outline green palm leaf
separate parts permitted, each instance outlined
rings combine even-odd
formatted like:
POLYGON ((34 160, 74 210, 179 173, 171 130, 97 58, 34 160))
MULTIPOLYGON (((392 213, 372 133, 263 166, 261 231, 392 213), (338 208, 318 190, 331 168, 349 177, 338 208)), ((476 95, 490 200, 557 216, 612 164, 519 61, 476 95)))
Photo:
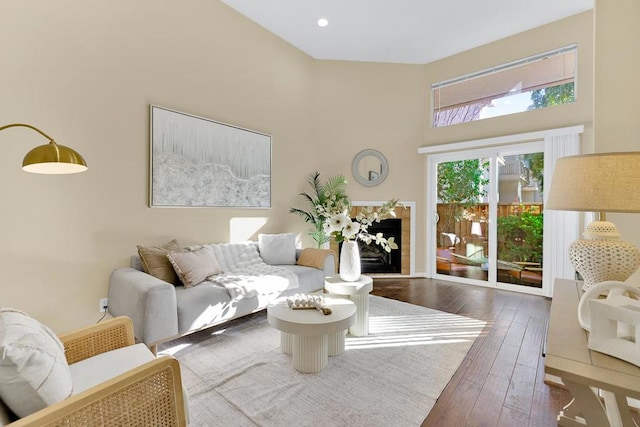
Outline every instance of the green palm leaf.
POLYGON ((335 175, 337 176, 330 177, 325 184, 320 187, 323 193, 337 194, 341 195, 345 195, 346 191, 347 183, 347 179, 342 175, 335 175))

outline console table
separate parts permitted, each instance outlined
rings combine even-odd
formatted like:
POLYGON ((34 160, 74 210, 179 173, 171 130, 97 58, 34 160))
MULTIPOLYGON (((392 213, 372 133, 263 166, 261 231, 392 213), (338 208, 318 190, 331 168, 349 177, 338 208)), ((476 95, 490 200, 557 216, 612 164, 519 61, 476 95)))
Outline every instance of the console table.
POLYGON ((556 279, 554 283, 553 299, 547 337, 547 343, 545 359, 545 373, 559 377, 575 399, 572 404, 565 407, 558 416, 558 426, 585 426, 635 426, 631 417, 626 397, 640 399, 640 367, 605 354, 588 349, 588 334, 579 324, 577 316, 578 303, 583 292, 581 288, 583 282, 571 280, 556 279), (603 404, 599 396, 603 397, 603 404))

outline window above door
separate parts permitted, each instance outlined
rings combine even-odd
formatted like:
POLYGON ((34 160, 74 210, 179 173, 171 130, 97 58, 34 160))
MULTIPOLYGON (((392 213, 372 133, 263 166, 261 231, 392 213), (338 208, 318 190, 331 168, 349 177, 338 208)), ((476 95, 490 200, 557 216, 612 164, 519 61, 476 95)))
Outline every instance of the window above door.
POLYGON ((574 102, 576 90, 577 45, 568 46, 448 80, 431 84, 432 108, 432 127, 440 127, 463 123, 574 102))

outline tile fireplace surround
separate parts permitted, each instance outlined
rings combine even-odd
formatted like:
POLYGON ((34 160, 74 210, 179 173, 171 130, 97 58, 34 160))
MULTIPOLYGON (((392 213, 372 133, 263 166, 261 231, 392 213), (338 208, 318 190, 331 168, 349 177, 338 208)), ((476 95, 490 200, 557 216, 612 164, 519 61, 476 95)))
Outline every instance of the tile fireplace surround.
MULTIPOLYGON (((402 228, 401 246, 397 249, 401 251, 401 270, 400 274, 408 276, 411 274, 411 257, 412 215, 413 207, 406 205, 405 209, 401 208, 395 208, 396 218, 401 219, 401 230, 402 228)), ((362 208, 366 206, 377 206, 383 203, 371 202, 371 205, 367 205, 357 202, 353 202, 353 206, 351 212, 351 218, 355 217, 362 208)), ((338 245, 332 240, 329 247, 337 253, 339 253, 338 245)), ((384 276, 384 273, 375 273, 374 276, 384 276)), ((396 273, 391 275, 398 275, 396 273)))

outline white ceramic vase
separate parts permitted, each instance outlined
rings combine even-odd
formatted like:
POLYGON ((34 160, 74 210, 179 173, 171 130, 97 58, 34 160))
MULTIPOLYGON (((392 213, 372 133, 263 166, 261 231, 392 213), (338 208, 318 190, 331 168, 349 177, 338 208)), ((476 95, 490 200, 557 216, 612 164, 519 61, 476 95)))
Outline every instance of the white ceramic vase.
POLYGON ((357 241, 343 241, 341 248, 340 254, 339 275, 342 280, 347 282, 351 282, 359 280, 361 273, 361 266, 359 250, 357 241))

